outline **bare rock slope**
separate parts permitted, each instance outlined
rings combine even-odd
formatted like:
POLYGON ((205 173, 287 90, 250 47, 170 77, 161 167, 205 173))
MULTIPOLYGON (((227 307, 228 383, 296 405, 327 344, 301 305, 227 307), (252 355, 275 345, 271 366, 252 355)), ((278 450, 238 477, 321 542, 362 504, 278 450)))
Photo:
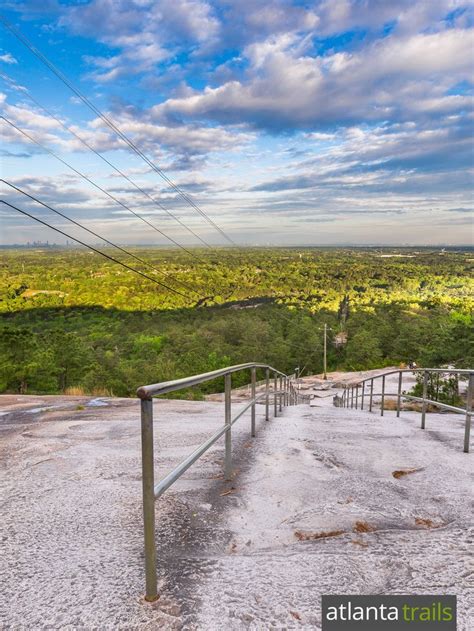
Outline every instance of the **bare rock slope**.
MULTIPOLYGON (((457 593, 461 631, 473 628, 473 586, 468 561, 471 541, 472 455, 462 453, 462 418, 454 415, 428 415, 426 431, 419 430, 419 414, 386 412, 384 417, 360 411, 302 405, 285 409, 282 414, 266 423, 259 405, 257 438, 250 439, 248 414, 234 426, 234 480, 222 480, 222 443, 216 444, 157 504, 157 540, 161 599, 153 604, 143 603, 143 578, 139 406, 134 400, 54 397, 0 397, 2 470, 2 526, 0 627, 7 629, 269 629, 320 629, 320 595, 326 593, 457 593)), ((217 402, 156 401, 156 476, 163 475, 222 423, 223 405, 217 402)))

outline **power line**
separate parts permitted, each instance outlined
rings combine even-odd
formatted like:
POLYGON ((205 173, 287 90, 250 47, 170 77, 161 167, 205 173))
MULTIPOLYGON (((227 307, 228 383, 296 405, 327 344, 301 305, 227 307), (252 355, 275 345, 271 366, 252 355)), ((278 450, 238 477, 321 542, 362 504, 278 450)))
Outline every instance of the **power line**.
POLYGON ((315 351, 306 357, 306 363, 301 371, 300 370, 299 376, 301 377, 306 369, 310 361, 314 356, 315 354, 320 352, 320 349, 316 349, 315 351))
MULTIPOLYGON (((45 226, 74 241, 85 247, 133 272, 154 283, 168 290, 189 300, 189 296, 161 282, 117 259, 99 250, 95 247, 73 236, 24 210, 17 207, 4 199, 0 199, 1 203, 45 226)), ((112 246, 162 274, 164 274, 141 259, 120 246, 117 245, 57 210, 25 191, 1 178, 0 181, 4 183, 22 194, 62 217, 112 246)), ((177 279, 174 279, 195 293, 196 291, 177 279)), ((315 351, 308 357, 312 357, 315 351)), ((295 345, 290 343, 290 347, 295 345)), ((304 349, 306 353, 308 349, 304 349)), ((302 347, 295 346, 302 349, 302 347)))
POLYGON ((117 167, 103 155, 93 147, 84 139, 66 124, 58 117, 49 110, 30 94, 29 90, 17 84, 7 75, 0 73, 0 76, 12 87, 26 96, 49 116, 55 120, 60 126, 73 136, 98 157, 113 169, 117 173, 125 179, 139 191, 165 212, 194 236, 206 247, 213 248, 184 222, 170 211, 164 205, 149 194, 133 180, 117 167))
MULTIPOLYGON (((307 353, 308 349, 301 346, 285 339, 285 342, 288 343, 291 348, 294 348, 307 353)), ((294 322, 289 318, 283 315, 282 311, 280 310, 276 313, 278 313, 278 317, 292 325, 295 326, 295 322, 294 322)), ((319 326, 316 330, 320 331, 325 330, 319 326)), ((316 351, 308 357, 312 357, 315 353, 320 351, 316 351)), ((305 314, 310 318, 311 318, 311 314, 305 314)), ((334 330, 330 327, 328 327, 328 330, 334 330)))
POLYGON ((194 258, 203 261, 203 259, 189 250, 164 232, 120 200, 96 183, 90 178, 78 170, 54 152, 41 143, 4 116, 0 116, 0 120, 3 120, 18 132, 52 156, 93 186, 115 202, 141 220, 178 247, 194 258))
POLYGON ((87 97, 83 95, 59 69, 41 52, 32 44, 26 36, 9 22, 4 16, 0 15, 0 19, 8 30, 20 41, 45 65, 92 111, 130 148, 140 157, 176 192, 227 240, 232 245, 237 245, 197 204, 156 165, 120 130, 110 118, 101 112, 87 97))
POLYGON ((140 271, 117 259, 107 254, 71 235, 34 216, 26 211, 21 209, 5 200, 0 199, 0 202, 8 206, 14 210, 40 223, 87 248, 112 261, 152 282, 168 290, 189 300, 189 297, 183 293, 155 279, 140 271))
POLYGON ((106 238, 73 219, 49 205, 34 196, 0 177, 0 182, 2 182, 13 189, 53 212, 72 223, 78 226, 94 236, 102 240, 109 245, 119 250, 160 274, 170 278, 185 288, 197 294, 200 298, 204 298, 195 289, 171 275, 158 269, 149 263, 122 247, 112 242, 106 238))

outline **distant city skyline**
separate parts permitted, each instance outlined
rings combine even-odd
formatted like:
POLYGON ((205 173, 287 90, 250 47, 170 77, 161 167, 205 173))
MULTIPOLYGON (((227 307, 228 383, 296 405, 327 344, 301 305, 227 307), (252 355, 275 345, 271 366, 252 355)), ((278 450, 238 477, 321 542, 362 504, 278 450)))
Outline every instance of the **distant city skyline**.
MULTIPOLYGON (((391 2, 348 0, 304 2, 285 0, 172 0, 13 1, 3 3, 3 14, 214 220, 239 245, 286 246, 466 246, 473 242, 473 2, 457 0, 395 0, 391 2)), ((182 245, 203 245, 195 237, 63 129, 59 119, 210 245, 227 245, 222 235, 135 155, 5 27, 0 24, 0 96, 2 115, 182 245), (44 112, 34 100, 46 107, 53 116, 44 112)), ((167 246, 167 240, 0 119, 2 177, 117 243, 167 246)), ((0 244, 47 242, 66 243, 65 238, 0 204, 0 244)), ((3 185, 2 198, 92 245, 98 240, 3 185)))

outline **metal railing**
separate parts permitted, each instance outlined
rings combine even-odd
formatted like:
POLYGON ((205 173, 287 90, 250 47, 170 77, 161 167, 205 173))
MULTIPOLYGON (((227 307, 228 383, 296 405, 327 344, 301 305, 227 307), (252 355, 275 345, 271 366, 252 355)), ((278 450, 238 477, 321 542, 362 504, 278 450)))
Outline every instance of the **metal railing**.
POLYGON ((194 463, 220 438, 225 434, 224 476, 226 480, 230 480, 232 473, 232 425, 251 407, 251 436, 256 437, 256 402, 265 398, 265 421, 270 420, 270 399, 273 398, 273 414, 275 418, 284 406, 295 405, 302 400, 294 383, 294 375, 289 376, 266 364, 247 363, 184 378, 140 387, 136 392, 141 401, 142 472, 146 590, 145 600, 152 601, 158 599, 157 588, 155 529, 155 515, 154 502, 194 463), (197 385, 224 376, 225 384, 225 424, 220 428, 183 461, 155 485, 154 478, 153 409, 153 397, 197 385), (232 417, 231 407, 232 373, 249 369, 251 373, 251 400, 232 417), (265 369, 264 393, 256 394, 256 369, 265 369), (271 373, 273 383, 271 388, 270 383, 271 373))
POLYGON ((474 370, 464 369, 424 368, 426 369, 400 369, 387 372, 361 380, 354 384, 344 386, 342 401, 336 405, 342 407, 348 407, 358 409, 360 399, 360 410, 364 409, 365 397, 369 399, 368 411, 372 413, 373 401, 374 397, 381 397, 381 408, 380 415, 384 416, 385 397, 396 397, 396 416, 400 417, 401 403, 402 399, 414 401, 422 403, 421 416, 421 430, 426 428, 426 415, 429 404, 442 409, 457 413, 465 414, 464 449, 465 454, 469 452, 472 411, 472 401, 474 394, 474 370), (428 383, 430 374, 447 374, 465 377, 468 381, 466 408, 459 407, 428 398, 428 383), (403 373, 416 373, 423 374, 423 388, 421 397, 408 394, 402 391, 403 373), (387 393, 385 387, 386 377, 398 373, 398 388, 396 393, 387 393), (382 380, 381 392, 374 394, 374 382, 377 378, 382 380), (370 388, 365 386, 370 383, 370 388), (359 388, 361 392, 359 400, 359 388))

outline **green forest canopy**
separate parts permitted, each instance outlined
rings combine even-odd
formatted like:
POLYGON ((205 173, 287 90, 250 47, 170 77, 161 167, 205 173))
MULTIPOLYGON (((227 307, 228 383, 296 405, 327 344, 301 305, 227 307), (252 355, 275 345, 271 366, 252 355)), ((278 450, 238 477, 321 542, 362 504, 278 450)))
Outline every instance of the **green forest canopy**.
MULTIPOLYGON (((436 366, 451 363, 459 367, 474 366, 472 325, 474 253, 468 250, 321 248, 198 250, 200 261, 174 250, 135 248, 133 252, 162 271, 195 288, 195 295, 185 289, 189 299, 172 293, 85 249, 4 249, 0 255, 0 392, 56 393, 79 392, 132 396, 139 385, 180 377, 246 361, 266 362, 288 372, 300 365, 308 374, 322 372, 322 324, 329 325, 328 369, 362 370, 414 360, 421 365, 436 366), (333 343, 338 333, 347 334, 347 343, 337 346, 333 343)), ((184 395, 199 397, 205 392, 222 389, 222 384, 213 382, 184 395)), ((233 383, 244 384, 249 375, 237 374, 233 383)), ((172 279, 155 276, 183 291, 172 279)), ((142 271, 155 275, 143 265, 142 271)))

